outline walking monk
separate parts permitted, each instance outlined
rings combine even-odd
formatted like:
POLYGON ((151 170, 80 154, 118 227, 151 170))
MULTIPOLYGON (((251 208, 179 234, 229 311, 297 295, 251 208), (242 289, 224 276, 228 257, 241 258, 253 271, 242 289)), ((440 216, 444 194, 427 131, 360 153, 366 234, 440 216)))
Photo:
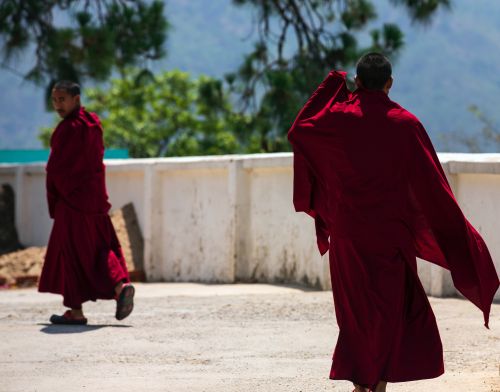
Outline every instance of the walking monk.
POLYGON ((78 84, 66 80, 56 84, 52 91, 52 100, 54 108, 63 119, 56 128, 51 137, 51 153, 46 167, 47 175, 46 183, 49 213, 54 222, 39 284, 39 291, 61 294, 64 300, 63 305, 71 309, 60 315, 52 315, 50 321, 55 324, 87 324, 87 319, 83 316, 82 304, 89 300, 116 298, 117 304, 115 317, 120 320, 128 316, 133 308, 134 287, 130 284, 128 272, 121 248, 108 213, 110 206, 105 185, 103 133, 99 118, 94 113, 90 113, 80 106, 80 88, 78 84))
POLYGON ((454 197, 430 140, 419 120, 387 96, 393 82, 390 62, 381 54, 371 53, 362 57, 357 64, 356 89, 352 94, 347 91, 344 72, 331 71, 298 115, 288 135, 294 151, 294 204, 297 211, 304 211, 315 219, 318 244, 321 254, 329 250, 330 270, 339 337, 334 352, 330 378, 349 380, 355 384, 355 391, 386 391, 386 382, 401 382, 438 377, 444 372, 443 350, 434 315, 417 274, 416 256, 450 270, 455 287, 468 299, 482 310, 487 328, 492 299, 499 285, 498 275, 483 239, 465 218, 454 197))

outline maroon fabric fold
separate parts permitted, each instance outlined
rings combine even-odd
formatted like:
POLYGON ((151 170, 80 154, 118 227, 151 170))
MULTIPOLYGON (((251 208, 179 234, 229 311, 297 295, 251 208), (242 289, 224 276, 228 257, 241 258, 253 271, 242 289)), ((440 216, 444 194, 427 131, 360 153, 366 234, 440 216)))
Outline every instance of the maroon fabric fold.
POLYGON ((49 213, 54 220, 39 284, 39 291, 61 294, 64 298, 64 305, 76 309, 85 301, 100 299, 112 299, 114 295, 114 286, 121 281, 128 282, 129 278, 127 269, 120 245, 108 213, 110 206, 105 185, 105 168, 103 162, 104 149, 102 130, 98 116, 79 107, 58 125, 51 138, 51 152, 46 168, 47 175, 46 182, 49 213))
MULTIPOLYGON (((322 160, 314 160, 306 158, 309 152, 301 150, 302 146, 298 143, 292 143, 294 154, 294 185, 293 202, 297 212, 305 212, 315 219, 318 248, 322 255, 328 251, 329 245, 328 239, 329 234, 325 219, 321 214, 326 214, 326 200, 327 194, 326 190, 327 184, 323 181, 323 177, 313 175, 313 169, 318 173, 327 169, 322 160)), ((315 126, 318 132, 324 132, 328 125, 321 121, 325 114, 336 102, 346 100, 349 94, 345 82, 346 72, 332 71, 320 85, 299 113, 289 132, 289 139, 295 129, 303 126, 308 119, 316 119, 315 126)))
POLYGON ((294 203, 296 211, 304 211, 315 219, 318 245, 322 255, 329 249, 330 267, 336 315, 340 331, 333 359, 331 379, 346 379, 372 388, 381 380, 394 382, 436 377, 443 372, 442 347, 434 316, 417 274, 416 256, 451 270, 454 286, 467 298, 482 310, 486 327, 493 297, 499 285, 498 275, 483 239, 465 218, 455 199, 431 142, 418 119, 389 98, 384 92, 359 89, 351 94, 346 87, 345 73, 332 71, 308 101, 297 117, 288 134, 294 153, 294 203))

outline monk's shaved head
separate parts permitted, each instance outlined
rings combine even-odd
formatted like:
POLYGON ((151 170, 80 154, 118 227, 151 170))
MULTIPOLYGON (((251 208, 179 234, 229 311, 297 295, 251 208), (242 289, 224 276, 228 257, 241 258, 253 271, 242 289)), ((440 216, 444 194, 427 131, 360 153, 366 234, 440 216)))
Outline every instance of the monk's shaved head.
POLYGON ((74 82, 66 80, 61 80, 63 81, 56 82, 54 86, 53 85, 53 90, 60 90, 65 91, 69 94, 74 97, 75 96, 80 95, 80 85, 74 82))
POLYGON ((363 56, 358 60, 356 68, 357 77, 364 88, 371 90, 383 90, 392 75, 392 67, 390 61, 383 55, 376 52, 372 52, 363 56))

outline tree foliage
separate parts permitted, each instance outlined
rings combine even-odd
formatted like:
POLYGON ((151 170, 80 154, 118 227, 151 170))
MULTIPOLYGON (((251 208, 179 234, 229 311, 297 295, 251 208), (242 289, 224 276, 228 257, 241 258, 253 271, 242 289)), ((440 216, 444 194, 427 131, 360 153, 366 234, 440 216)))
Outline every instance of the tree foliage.
POLYGON ((165 55, 164 47, 168 24, 163 12, 163 1, 127 0, 1 0, 0 5, 0 41, 2 52, 2 65, 7 66, 15 61, 23 52, 34 51, 37 63, 23 76, 27 79, 46 86, 48 97, 54 81, 68 79, 80 82, 85 80, 104 81, 110 77, 114 69, 122 70, 130 66, 142 66, 148 60, 157 60, 165 55))
MULTIPOLYGON (((248 151, 250 141, 246 137, 251 126, 251 118, 233 111, 221 81, 204 76, 193 80, 188 73, 177 71, 170 71, 151 77, 138 77, 140 70, 125 71, 122 78, 113 79, 109 88, 94 88, 86 90, 86 108, 100 115, 104 129, 105 144, 117 148, 127 148, 133 157, 153 157, 235 153, 248 151)), ((46 128, 42 131, 41 139, 47 146, 52 129, 46 128)))
MULTIPOLYGON (((255 131, 262 142, 260 143, 262 151, 282 151, 290 148, 286 139, 286 132, 300 107, 314 88, 331 69, 347 68, 352 67, 357 59, 364 53, 375 50, 390 56, 395 56, 404 45, 403 33, 396 24, 386 24, 370 30, 371 43, 367 45, 360 45, 360 36, 377 17, 375 2, 370 0, 233 0, 234 5, 251 7, 256 15, 255 22, 258 38, 253 51, 245 57, 239 69, 234 73, 226 75, 226 79, 234 93, 238 96, 242 111, 254 113, 257 119, 255 131)), ((439 8, 450 6, 450 0, 391 0, 394 5, 406 7, 413 21, 427 23, 439 8)))
MULTIPOLYGON (((125 72, 126 67, 143 59, 161 58, 167 24, 162 14, 163 2, 139 0, 98 0, 94 1, 56 0, 41 2, 25 0, 22 7, 12 0, 5 0, 0 9, 1 21, 11 14, 9 26, 0 28, 0 37, 4 38, 7 57, 15 50, 25 47, 31 36, 37 44, 37 65, 27 77, 37 80, 43 76, 53 80, 63 77, 78 80, 83 77, 99 80, 106 80, 114 66, 121 70, 122 80, 113 80, 110 89, 88 89, 89 108, 101 114, 106 130, 106 140, 109 146, 129 148, 133 157, 152 156, 285 151, 289 149, 286 133, 298 111, 312 91, 331 69, 349 69, 364 52, 377 50, 394 58, 405 44, 403 34, 396 24, 385 24, 372 28, 377 19, 375 0, 232 0, 234 5, 251 7, 255 15, 254 21, 258 37, 253 50, 245 56, 240 67, 225 77, 225 82, 205 77, 193 80, 186 74, 175 71, 156 76, 146 72, 125 72), (74 26, 55 29, 44 18, 52 18, 52 10, 58 8, 71 13, 74 26), (238 105, 236 114, 230 102, 238 105), (17 13, 16 19, 11 15, 13 8, 17 13), (7 9, 10 3, 11 13, 7 9)), ((427 24, 438 9, 450 7, 450 0, 389 0, 396 6, 405 7, 413 21, 427 24)))

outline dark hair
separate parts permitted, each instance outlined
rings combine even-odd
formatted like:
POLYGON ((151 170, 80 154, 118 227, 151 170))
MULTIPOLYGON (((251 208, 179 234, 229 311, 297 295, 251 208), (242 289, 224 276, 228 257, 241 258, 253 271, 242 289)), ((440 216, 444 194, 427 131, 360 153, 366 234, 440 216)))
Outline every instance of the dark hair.
POLYGON ((382 90, 386 83, 390 78, 392 74, 392 67, 390 61, 382 54, 375 52, 367 53, 359 59, 356 66, 356 70, 357 76, 360 80, 364 88, 371 90, 382 90))
POLYGON ((81 91, 80 90, 80 85, 74 82, 66 80, 61 80, 63 81, 59 81, 54 84, 53 89, 58 90, 64 90, 72 96, 80 95, 81 91))

